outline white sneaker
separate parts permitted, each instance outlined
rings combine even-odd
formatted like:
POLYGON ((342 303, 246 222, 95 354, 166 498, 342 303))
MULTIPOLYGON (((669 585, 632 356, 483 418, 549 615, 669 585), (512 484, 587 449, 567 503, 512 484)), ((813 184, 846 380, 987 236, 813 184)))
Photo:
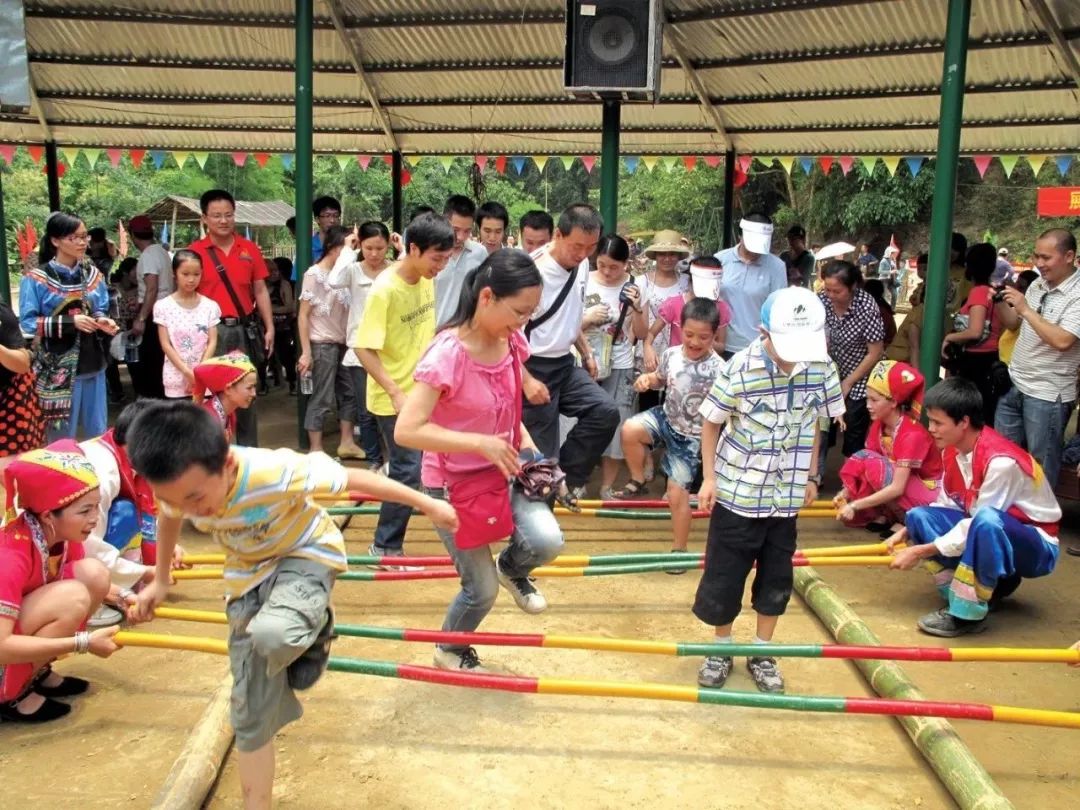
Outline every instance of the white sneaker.
POLYGON ((121 624, 124 620, 125 616, 122 612, 108 605, 102 604, 87 621, 87 627, 95 629, 113 626, 121 624))
POLYGON ((468 647, 459 653, 445 650, 437 646, 435 650, 433 663, 436 668, 447 670, 455 670, 480 674, 486 673, 489 671, 481 665, 478 655, 473 647, 468 647))
POLYGON ((518 607, 523 611, 529 614, 538 614, 547 609, 548 605, 546 598, 536 588, 528 577, 521 577, 511 578, 502 571, 500 560, 496 559, 497 576, 500 584, 510 593, 518 607))

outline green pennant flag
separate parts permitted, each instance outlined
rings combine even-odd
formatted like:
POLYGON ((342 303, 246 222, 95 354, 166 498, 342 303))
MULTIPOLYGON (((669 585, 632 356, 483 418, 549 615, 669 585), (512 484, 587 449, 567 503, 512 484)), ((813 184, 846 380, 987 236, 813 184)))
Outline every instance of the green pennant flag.
POLYGON ((569 155, 564 155, 559 158, 564 168, 564 170, 569 171, 572 167, 577 157, 569 155))
POLYGON ((96 163, 101 154, 102 150, 101 148, 84 148, 82 151, 88 162, 91 169, 95 167, 96 163))
POLYGON ((204 169, 209 155, 209 151, 194 151, 192 155, 201 169, 204 169))
POLYGON ((64 157, 69 166, 74 166, 76 160, 81 151, 78 147, 67 147, 63 146, 58 149, 60 154, 64 157))
POLYGON ((1017 164, 1019 157, 1018 155, 1001 155, 999 159, 1004 169, 1007 178, 1011 177, 1012 172, 1017 164))
POLYGON ((334 158, 337 163, 342 171, 345 171, 346 167, 351 163, 353 159, 351 155, 335 155, 334 158))
POLYGON ((448 173, 453 163, 455 158, 452 156, 444 155, 437 158, 438 161, 444 170, 444 172, 448 173))

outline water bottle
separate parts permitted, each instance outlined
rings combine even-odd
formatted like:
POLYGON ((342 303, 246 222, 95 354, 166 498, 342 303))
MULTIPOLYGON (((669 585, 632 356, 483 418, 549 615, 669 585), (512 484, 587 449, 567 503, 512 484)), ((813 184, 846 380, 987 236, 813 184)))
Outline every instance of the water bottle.
POLYGON ((309 371, 301 375, 300 380, 300 394, 310 396, 313 392, 313 378, 312 373, 309 371))
POLYGON ((129 332, 124 334, 124 358, 126 364, 137 364, 139 361, 139 349, 138 338, 134 337, 129 332))

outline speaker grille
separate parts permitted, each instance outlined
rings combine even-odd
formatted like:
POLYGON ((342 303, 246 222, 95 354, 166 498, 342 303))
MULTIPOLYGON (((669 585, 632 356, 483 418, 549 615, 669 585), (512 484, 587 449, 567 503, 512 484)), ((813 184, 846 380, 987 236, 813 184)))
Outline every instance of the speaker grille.
POLYGON ((573 2, 570 9, 575 19, 569 20, 572 67, 570 74, 571 86, 597 88, 645 88, 651 84, 649 66, 650 0, 596 0, 592 2, 573 2))

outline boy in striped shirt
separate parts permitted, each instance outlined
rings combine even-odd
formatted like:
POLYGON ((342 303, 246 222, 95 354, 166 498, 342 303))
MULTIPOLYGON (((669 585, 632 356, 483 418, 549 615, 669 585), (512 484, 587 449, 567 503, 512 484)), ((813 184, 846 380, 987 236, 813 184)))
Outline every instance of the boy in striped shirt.
MULTIPOLYGON (((704 419, 701 438, 703 481, 699 494, 699 508, 712 510, 706 546, 705 567, 692 610, 700 620, 714 626, 717 643, 732 643, 732 625, 740 610, 746 580, 755 562, 757 569, 751 591, 757 622, 754 643, 762 645, 762 654, 748 658, 748 670, 760 691, 783 692, 783 681, 774 658, 767 655, 767 647, 789 600, 793 581, 792 557, 796 548, 796 519, 799 508, 815 500, 820 479, 810 473, 817 468, 820 429, 845 411, 838 375, 828 355, 824 330, 825 310, 819 299, 806 288, 791 287, 773 292, 762 306, 760 336, 724 366, 699 410, 704 419)), ((734 664, 731 656, 708 656, 697 674, 700 686, 723 687, 734 664)))
POLYGON ((134 621, 149 621, 168 591, 170 561, 184 516, 197 528, 212 535, 226 550, 224 574, 230 630, 229 655, 234 680, 231 707, 245 808, 270 808, 274 769, 273 735, 303 712, 294 692, 312 687, 326 668, 333 625, 329 596, 337 574, 347 570, 344 537, 316 498, 342 495, 354 488, 381 500, 392 500, 423 510, 439 528, 456 531, 457 517, 450 505, 367 470, 344 468, 324 454, 229 446, 218 422, 205 409, 188 402, 158 404, 139 415, 129 430, 128 450, 134 469, 151 484, 159 504, 157 573, 155 580, 140 593, 131 614, 134 621))

